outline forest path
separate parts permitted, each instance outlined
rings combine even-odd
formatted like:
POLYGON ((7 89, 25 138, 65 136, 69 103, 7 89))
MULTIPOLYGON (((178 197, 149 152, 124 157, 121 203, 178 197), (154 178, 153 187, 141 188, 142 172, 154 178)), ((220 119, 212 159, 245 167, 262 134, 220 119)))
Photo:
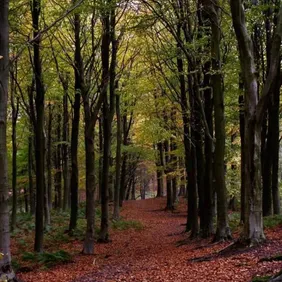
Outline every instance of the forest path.
MULTIPOLYGON (((96 244, 95 249, 95 257, 76 255, 74 263, 56 267, 51 270, 22 275, 25 282, 39 281, 51 282, 55 281, 66 282, 95 282, 134 281, 153 282, 168 281, 183 282, 202 281, 225 282, 229 281, 244 282, 249 281, 255 273, 266 273, 270 271, 282 269, 282 262, 258 262, 259 257, 282 253, 282 228, 270 233, 271 238, 268 243, 259 248, 251 250, 247 253, 219 258, 217 257, 210 261, 198 262, 190 262, 191 259, 212 254, 230 243, 223 243, 214 245, 210 244, 210 240, 194 240, 185 245, 177 247, 178 242, 188 237, 183 232, 186 219, 186 206, 183 200, 177 207, 177 211, 173 213, 164 211, 165 199, 151 199, 147 200, 126 202, 122 211, 122 217, 128 220, 139 220, 145 228, 140 230, 112 231, 111 236, 112 242, 108 244, 96 244)), ((81 248, 81 241, 71 247, 78 252, 81 248)))

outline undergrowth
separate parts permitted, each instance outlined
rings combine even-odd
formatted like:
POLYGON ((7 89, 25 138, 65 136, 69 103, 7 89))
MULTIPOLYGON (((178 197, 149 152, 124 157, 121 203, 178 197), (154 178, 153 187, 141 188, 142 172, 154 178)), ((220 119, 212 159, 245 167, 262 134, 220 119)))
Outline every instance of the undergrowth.
POLYGON ((22 260, 25 261, 37 262, 40 265, 44 267, 49 268, 59 264, 67 263, 72 262, 72 258, 71 254, 63 250, 59 250, 59 251, 51 253, 47 252, 36 254, 37 253, 26 252, 22 254, 22 260))
POLYGON ((282 225, 282 216, 280 215, 274 215, 272 216, 264 217, 264 228, 272 228, 276 227, 280 225, 282 225))
POLYGON ((120 220, 112 222, 112 228, 116 230, 126 230, 130 229, 141 230, 143 229, 143 226, 141 222, 139 221, 132 220, 128 220, 120 219, 120 220))
MULTIPOLYGON (((68 231, 69 215, 69 211, 66 212, 53 210, 51 213, 51 225, 46 227, 44 233, 44 248, 45 252, 41 254, 37 254, 33 253, 34 233, 35 227, 34 220, 34 216, 24 213, 18 214, 16 227, 11 235, 18 251, 13 256, 13 266, 15 270, 24 271, 30 271, 39 265, 41 267, 45 267, 49 268, 55 265, 71 261, 71 256, 72 254, 61 249, 68 248, 72 242, 83 241, 85 237, 86 225, 87 226, 85 212, 86 208, 85 203, 80 203, 78 213, 77 226, 75 230, 72 230, 71 237, 68 231)), ((110 226, 114 230, 119 230, 121 231, 131 229, 139 230, 143 229, 142 223, 138 221, 121 219, 120 220, 111 222, 110 226)), ((96 214, 95 223, 95 232, 97 239, 100 231, 101 213, 100 206, 95 209, 96 214)))

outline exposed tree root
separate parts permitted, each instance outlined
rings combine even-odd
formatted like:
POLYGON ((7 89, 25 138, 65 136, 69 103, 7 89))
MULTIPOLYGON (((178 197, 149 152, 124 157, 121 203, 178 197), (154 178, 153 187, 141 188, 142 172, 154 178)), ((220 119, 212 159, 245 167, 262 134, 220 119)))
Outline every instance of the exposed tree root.
POLYGON ((269 262, 278 261, 282 261, 282 255, 277 255, 275 256, 262 258, 258 261, 261 262, 269 262))
MULTIPOLYGON (((239 239, 233 242, 221 249, 212 254, 206 256, 195 258, 188 260, 190 262, 196 262, 209 261, 218 258, 232 256, 237 254, 241 254, 247 252, 251 249, 255 248, 256 247, 260 245, 252 246, 246 241, 243 241, 239 239)), ((222 242, 223 241, 219 242, 214 243, 217 244, 218 244, 222 242)), ((282 257, 281 255, 281 259, 282 261, 282 257)))

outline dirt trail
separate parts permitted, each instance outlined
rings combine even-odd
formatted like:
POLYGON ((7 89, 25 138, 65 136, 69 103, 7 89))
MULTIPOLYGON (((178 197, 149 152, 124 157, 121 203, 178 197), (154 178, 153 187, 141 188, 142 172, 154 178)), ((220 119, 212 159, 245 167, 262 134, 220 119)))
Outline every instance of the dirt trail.
MULTIPOLYGON (((186 208, 184 203, 179 204, 178 210, 174 213, 162 211, 165 205, 165 199, 151 199, 143 201, 134 201, 126 203, 121 215, 128 220, 136 220, 141 221, 144 227, 141 231, 136 230, 116 231, 111 234, 112 242, 108 244, 98 244, 95 248, 96 255, 92 257, 77 255, 74 263, 57 267, 48 271, 40 271, 33 273, 21 275, 22 279, 27 282, 35 281, 40 282, 66 281, 79 282, 141 281, 145 282, 176 281, 182 282, 206 281, 221 282, 232 281, 248 282, 255 273, 267 273, 274 270, 282 269, 282 262, 268 262, 258 263, 259 257, 275 254, 282 251, 282 228, 269 234, 271 238, 267 244, 249 252, 202 262, 190 262, 191 259, 211 254, 223 248, 227 243, 211 245, 209 240, 194 240, 183 246, 177 247, 178 242, 188 237, 183 232, 186 219, 186 208)), ((81 247, 81 241, 71 247, 78 252, 81 247)))

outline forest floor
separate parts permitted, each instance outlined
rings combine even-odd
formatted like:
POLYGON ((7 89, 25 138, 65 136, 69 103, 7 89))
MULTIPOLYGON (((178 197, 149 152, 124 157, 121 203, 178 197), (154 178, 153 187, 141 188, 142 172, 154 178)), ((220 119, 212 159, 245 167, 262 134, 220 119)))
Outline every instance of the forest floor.
MULTIPOLYGON (((271 275, 278 272, 282 269, 282 262, 268 261, 260 262, 261 258, 282 255, 282 224, 266 230, 267 242, 258 248, 249 249, 244 252, 239 252, 231 254, 219 255, 218 252, 231 243, 212 244, 210 239, 187 240, 187 234, 183 233, 186 220, 186 205, 182 200, 174 213, 164 211, 165 199, 151 199, 141 201, 132 201, 125 203, 121 213, 122 217, 127 220, 142 223, 141 227, 128 229, 123 231, 111 230, 111 244, 95 244, 95 256, 84 256, 80 254, 82 246, 82 241, 74 241, 60 245, 59 248, 73 253, 73 262, 46 269, 39 268, 28 273, 19 273, 18 277, 25 282, 71 282, 136 281, 151 282, 168 281, 181 282, 188 281, 241 282, 251 281, 255 275, 271 275), (196 259, 202 257, 210 258, 203 261, 196 259)), ((237 231, 234 236, 239 236, 237 231)))

